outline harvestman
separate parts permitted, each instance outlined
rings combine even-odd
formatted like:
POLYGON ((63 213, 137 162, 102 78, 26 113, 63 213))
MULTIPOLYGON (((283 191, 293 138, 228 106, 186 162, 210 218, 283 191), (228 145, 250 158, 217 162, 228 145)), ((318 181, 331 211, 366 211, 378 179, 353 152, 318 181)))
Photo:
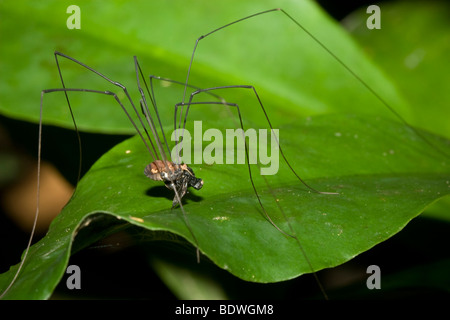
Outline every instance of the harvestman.
MULTIPOLYGON (((208 88, 198 88, 189 83, 190 74, 198 44, 203 39, 223 29, 240 22, 261 15, 272 12, 281 12, 315 41, 380 101, 403 121, 404 121, 383 99, 333 53, 297 21, 282 9, 277 8, 260 12, 234 21, 199 37, 196 41, 191 57, 185 83, 150 75, 150 89, 148 86, 136 57, 134 59, 137 86, 141 95, 138 106, 134 103, 125 86, 120 83, 109 78, 85 64, 71 57, 59 52, 55 52, 55 58, 61 82, 62 88, 43 90, 41 95, 38 157, 37 198, 37 208, 34 222, 28 245, 18 269, 12 281, 2 294, 1 299, 14 283, 23 265, 29 250, 34 233, 39 211, 40 162, 41 158, 42 114, 43 99, 45 94, 53 92, 64 92, 76 133, 77 132, 81 163, 81 141, 67 92, 81 92, 112 96, 121 107, 145 145, 153 161, 144 170, 145 175, 153 180, 163 181, 166 187, 174 191, 174 196, 172 208, 179 206, 186 224, 192 236, 197 248, 197 260, 199 261, 200 255, 198 242, 187 218, 182 202, 182 197, 186 194, 188 186, 199 190, 203 185, 203 180, 197 178, 190 167, 173 159, 169 160, 163 145, 167 146, 167 150, 171 155, 162 126, 157 107, 153 87, 153 80, 162 80, 184 85, 182 101, 175 105, 174 129, 181 128, 182 121, 184 131, 190 106, 204 104, 216 104, 236 108, 239 118, 239 126, 244 131, 243 122, 238 104, 227 102, 214 92, 229 89, 245 89, 253 92, 273 134, 273 127, 255 87, 248 85, 221 86, 208 88), (134 112, 138 116, 139 123, 135 122, 117 94, 113 92, 88 89, 82 89, 66 88, 59 63, 58 57, 64 58, 73 62, 118 87, 123 91, 134 112), (140 78, 142 79, 162 133, 162 138, 158 135, 154 120, 150 113, 145 93, 142 88, 140 78), (213 97, 218 101, 202 102, 193 102, 194 97, 203 93, 213 97), (187 87, 195 89, 189 96, 188 102, 186 103, 187 87), (186 108, 183 115, 183 107, 186 108), (143 129, 139 130, 139 124, 143 129), (179 120, 177 115, 179 111, 179 120)), ((277 204, 289 227, 289 232, 285 232, 276 225, 265 210, 255 186, 250 168, 247 142, 244 137, 246 159, 251 184, 259 205, 266 219, 280 232, 296 241, 316 280, 325 298, 327 297, 301 244, 285 215, 281 206, 277 204)), ((323 194, 338 194, 330 192, 321 192, 306 184, 295 171, 285 156, 277 139, 280 154, 289 168, 299 181, 313 192, 323 194)), ((78 177, 79 181, 81 169, 80 164, 78 177)))

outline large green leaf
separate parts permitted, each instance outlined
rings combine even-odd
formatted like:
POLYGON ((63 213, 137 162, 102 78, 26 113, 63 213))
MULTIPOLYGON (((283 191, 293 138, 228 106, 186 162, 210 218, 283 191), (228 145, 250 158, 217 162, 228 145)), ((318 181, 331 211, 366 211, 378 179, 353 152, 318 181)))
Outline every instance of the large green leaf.
MULTIPOLYGON (((294 165, 304 173, 309 183, 321 190, 340 192, 338 196, 311 193, 293 177, 284 164, 271 181, 271 191, 258 177, 256 184, 267 212, 280 227, 289 232, 289 227, 276 204, 280 205, 315 270, 339 265, 396 233, 427 206, 450 192, 450 176, 447 159, 416 136, 414 132, 394 122, 364 117, 335 115, 311 118, 293 127, 280 128, 281 143, 294 165), (324 154, 316 152, 318 141, 328 143, 325 154, 333 154, 333 161, 323 161, 324 154), (299 137, 299 130, 309 133, 299 137), (302 154, 297 151, 301 144, 302 154)), ((46 237, 32 247, 20 277, 9 293, 10 298, 47 298, 64 273, 70 253, 72 240, 81 227, 101 221, 104 214, 111 215, 119 222, 124 221, 152 230, 170 231, 181 236, 196 245, 178 209, 170 210, 171 194, 154 197, 159 188, 141 173, 148 160, 148 155, 139 138, 132 138, 114 148, 97 162, 79 184, 75 195, 60 215, 54 220, 46 237)), ((245 280, 260 282, 280 281, 296 277, 311 270, 296 241, 280 233, 263 217, 252 190, 245 174, 245 165, 213 165, 199 168, 196 173, 205 180, 205 187, 194 195, 202 197, 200 201, 187 200, 185 207, 188 219, 201 251, 219 266, 245 280)), ((98 232, 81 233, 77 236, 85 246, 99 238, 98 232)), ((443 147, 448 147, 448 141, 427 135, 428 139, 443 147)), ((2 286, 10 280, 16 268, 1 276, 2 286)))
MULTIPOLYGON (((340 195, 320 195, 308 192, 282 164, 279 174, 268 178, 270 191, 254 167, 255 181, 265 207, 273 220, 286 232, 291 232, 277 204, 282 208, 315 270, 336 266, 392 236, 429 205, 449 193, 448 159, 435 149, 448 150, 448 141, 421 132, 436 147, 431 147, 411 129, 380 117, 390 117, 391 113, 315 43, 279 12, 232 27, 200 43, 191 81, 203 87, 232 84, 255 84, 276 128, 280 128, 281 144, 288 158, 302 177, 319 190, 337 191, 340 195), (331 113, 327 116, 302 119, 299 115, 331 113), (373 116, 338 115, 337 113, 367 113, 373 116)), ((83 21, 81 31, 65 29, 66 5, 59 2, 40 4, 2 3, 1 34, 9 34, 16 42, 2 42, 0 65, 3 74, 8 74, 9 80, 0 90, 2 113, 37 122, 40 88, 60 87, 50 53, 56 49, 72 55, 132 88, 134 79, 131 55, 138 55, 142 64, 150 67, 151 73, 183 80, 194 41, 199 35, 239 17, 272 7, 281 6, 304 24, 336 54, 409 120, 409 110, 392 83, 367 61, 350 39, 310 3, 294 1, 248 4, 233 1, 212 6, 201 2, 177 4, 137 2, 132 5, 80 3, 83 21)), ((31 249, 28 260, 8 298, 47 298, 64 274, 75 235, 78 250, 122 226, 124 221, 158 232, 169 242, 175 233, 196 245, 178 209, 170 210, 172 193, 143 177, 143 168, 151 161, 140 140, 135 138, 120 145, 103 157, 81 181, 72 200, 52 225, 48 235, 31 249)), ((194 166, 195 173, 206 181, 204 188, 187 199, 185 209, 200 250, 220 267, 245 280, 261 282, 272 282, 294 278, 311 270, 297 242, 281 234, 263 216, 250 185, 246 168, 242 165, 194 166)), ((71 95, 78 123, 85 131, 130 132, 130 126, 119 108, 106 97, 71 95)), ((62 66, 68 86, 111 90, 111 86, 66 61, 62 66)), ((45 122, 71 126, 62 95, 50 94, 45 97, 45 122)), ((265 124, 252 94, 235 96, 227 93, 226 100, 241 103, 246 128, 265 124)), ((210 127, 230 127, 216 108, 201 108, 190 118, 207 120, 210 127)), ((160 106, 168 108, 181 99, 181 89, 171 85, 168 89, 158 88, 160 106)), ((5 287, 16 271, 17 265, 0 277, 1 288, 5 287)), ((170 123, 173 112, 163 112, 165 123, 170 123)))
MULTIPOLYGON (((37 122, 39 117, 40 90, 61 87, 52 51, 57 50, 74 57, 128 87, 132 95, 136 98, 133 54, 138 57, 146 75, 152 74, 184 81, 195 41, 199 36, 236 19, 259 11, 281 7, 299 21, 364 78, 373 89, 379 92, 404 116, 409 116, 406 106, 393 85, 361 53, 350 38, 309 1, 269 1, 250 3, 236 0, 212 4, 202 1, 139 1, 132 3, 79 1, 81 12, 81 30, 70 30, 66 28, 67 4, 59 1, 47 1, 41 4, 22 1, 1 3, 2 22, 0 30, 3 39, 14 39, 14 41, 2 41, 0 53, 0 71, 7 79, 0 88, 0 110, 4 115, 37 122)), ((237 84, 251 84, 256 86, 265 104, 273 106, 271 114, 272 121, 290 119, 295 116, 331 112, 352 112, 391 116, 388 110, 366 90, 301 29, 280 12, 273 12, 230 27, 200 42, 193 65, 191 83, 203 87, 237 84)), ((81 129, 97 132, 135 132, 111 98, 82 94, 70 94, 78 124, 81 129)), ((68 61, 60 61, 61 67, 67 87, 121 91, 103 80, 68 61)), ((72 127, 65 100, 62 94, 53 93, 44 98, 44 122, 72 127)), ((172 86, 164 90, 157 88, 158 100, 167 124, 172 120, 172 106, 182 99, 181 91, 172 86)), ((239 102, 245 109, 255 102, 252 96, 233 95, 228 92, 225 97, 232 102, 239 102)), ((216 113, 203 110, 204 114, 214 117, 216 113)))

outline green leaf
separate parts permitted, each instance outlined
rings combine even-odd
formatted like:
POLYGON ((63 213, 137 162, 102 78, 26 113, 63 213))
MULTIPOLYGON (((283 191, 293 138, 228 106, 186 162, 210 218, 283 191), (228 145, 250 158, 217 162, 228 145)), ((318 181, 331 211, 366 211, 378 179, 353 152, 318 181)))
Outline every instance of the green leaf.
POLYGON ((185 300, 189 299, 194 300, 224 300, 228 298, 218 283, 206 275, 200 272, 180 266, 176 264, 170 263, 161 259, 152 259, 151 264, 160 277, 167 285, 176 296, 180 299, 185 300))
MULTIPOLYGON (((312 193, 296 180, 286 166, 282 165, 278 174, 269 178, 272 192, 258 176, 255 181, 265 208, 277 225, 289 233, 289 227, 276 204, 280 205, 315 270, 336 266, 392 236, 399 231, 430 204, 450 193, 450 176, 447 159, 404 126, 386 120, 355 116, 333 116, 311 117, 295 126, 280 128, 280 142, 296 168, 300 168, 309 183, 320 190, 340 192, 338 196, 312 193), (318 142, 325 146, 324 153, 333 154, 333 161, 323 161, 323 153, 317 153, 318 142), (296 151, 302 145, 302 154, 296 151)), ((72 241, 81 226, 93 224, 105 214, 152 231, 167 231, 181 236, 196 245, 178 209, 170 210, 171 192, 163 193, 155 182, 149 181, 143 174, 143 169, 148 162, 148 155, 139 138, 135 137, 117 146, 100 159, 79 183, 74 197, 52 224, 47 236, 32 247, 20 277, 8 294, 10 298, 47 298, 64 273, 70 253, 72 241)), ((187 199, 185 207, 188 219, 202 253, 222 268, 243 279, 256 282, 273 282, 291 279, 311 270, 296 241, 283 235, 264 218, 249 183, 241 183, 247 180, 245 165, 212 165, 193 168, 206 183, 201 191, 193 191, 196 197, 187 199)), ((99 238, 98 232, 78 233, 85 246, 99 238)), ((442 147, 448 147, 449 141, 427 134, 427 138, 442 147)), ((0 277, 2 286, 10 280, 17 267, 0 277)))
MULTIPOLYGON (((428 206, 449 193, 450 176, 447 157, 437 150, 448 150, 449 141, 423 132, 419 133, 433 143, 433 148, 409 128, 384 118, 392 117, 391 113, 312 40, 280 13, 273 13, 228 28, 200 43, 193 68, 191 83, 204 87, 235 84, 254 84, 275 126, 280 129, 281 146, 292 165, 309 184, 322 191, 338 191, 339 195, 313 194, 297 181, 280 158, 280 173, 267 178, 269 187, 253 167, 255 183, 265 208, 277 225, 298 237, 300 244, 276 230, 264 217, 251 187, 245 165, 192 166, 194 170, 205 182, 205 188, 186 197, 185 211, 201 252, 220 267, 245 280, 264 283, 290 279, 312 271, 301 249, 315 270, 336 266, 392 236, 428 206), (304 115, 326 114, 303 119, 304 115)), ((413 114, 391 81, 367 60, 350 38, 308 1, 274 1, 249 5, 241 1, 210 4, 203 2, 141 2, 119 6, 114 3, 79 2, 82 12, 82 30, 65 29, 66 6, 59 2, 1 4, 2 20, 0 36, 7 34, 16 41, 2 43, 0 70, 10 78, 0 89, 0 109, 3 114, 37 122, 40 89, 60 87, 52 56, 53 50, 59 50, 89 64, 113 79, 124 82, 136 98, 134 69, 131 57, 137 55, 142 65, 151 67, 150 73, 184 81, 194 42, 199 35, 247 14, 280 6, 301 22, 409 121, 413 114)), ((170 210, 172 193, 143 176, 143 169, 151 160, 140 140, 135 137, 119 145, 99 160, 81 181, 72 200, 53 223, 46 237, 32 247, 22 272, 6 298, 48 298, 63 275, 71 252, 79 250, 128 223, 156 232, 161 238, 171 242, 174 233, 196 245, 178 209, 170 210)), ((103 132, 131 132, 126 118, 113 100, 99 95, 70 94, 78 124, 84 130, 103 132)), ((120 91, 68 61, 61 61, 66 83, 70 87, 120 91)), ((240 103, 246 128, 265 126, 265 120, 252 92, 245 94, 236 91, 223 93, 228 101, 240 103)), ((54 93, 44 95, 44 122, 71 127, 63 95, 54 93)), ((166 88, 159 83, 157 89, 158 101, 166 128, 170 128, 173 115, 171 107, 182 98, 182 88, 173 85, 166 88)), ((226 128, 234 127, 227 113, 216 108, 197 108, 189 118, 207 120, 207 127, 226 128)), ((5 288, 17 270, 15 266, 0 276, 0 287, 5 288)))
MULTIPOLYGON (((13 41, 3 42, 0 54, 0 71, 9 78, 0 89, 0 112, 11 117, 38 122, 40 90, 61 87, 53 55, 53 50, 58 50, 85 63, 114 80, 126 85, 134 99, 138 99, 132 56, 137 55, 146 76, 152 74, 185 82, 188 67, 195 41, 199 36, 234 20, 260 11, 281 7, 299 21, 358 74, 363 76, 371 87, 382 94, 403 116, 408 117, 407 106, 390 81, 371 63, 362 54, 351 38, 309 1, 268 1, 250 4, 236 0, 213 4, 198 0, 189 2, 173 0, 164 2, 156 1, 137 1, 131 4, 104 3, 79 0, 82 21, 80 30, 70 30, 66 28, 67 4, 59 1, 48 1, 44 3, 15 2, 13 6, 8 2, 1 2, 2 21, 0 35, 13 41)), ((280 12, 273 12, 232 26, 200 41, 192 69, 190 83, 204 88, 220 85, 251 84, 255 86, 267 106, 272 106, 271 117, 276 125, 294 117, 330 112, 365 113, 388 117, 393 115, 310 37, 280 12)), ((135 133, 127 119, 111 97, 80 93, 70 93, 71 100, 79 128, 90 132, 135 133)), ((120 89, 69 61, 59 59, 66 87, 115 91, 124 99, 120 89)), ((44 123, 73 128, 63 93, 50 93, 44 97, 44 123)), ((173 105, 182 100, 182 90, 177 86, 164 87, 157 83, 156 93, 165 124, 173 122, 173 105)), ((228 90, 222 93, 229 102, 238 102, 248 114, 244 118, 251 117, 263 121, 262 115, 252 115, 253 96, 228 90)), ((216 117, 218 113, 202 110, 204 117, 216 117)))
POLYGON ((448 121, 450 114, 450 95, 447 84, 447 78, 449 65, 448 60, 450 53, 450 22, 447 14, 450 8, 449 2, 439 1, 429 1, 425 2, 417 1, 398 1, 381 5, 381 30, 369 30, 366 26, 366 17, 361 10, 352 14, 344 20, 344 24, 365 51, 395 82, 408 101, 412 115, 410 123, 440 135, 450 137, 450 128, 448 121))
MULTIPOLYGON (((408 101, 411 116, 408 123, 428 131, 450 138, 450 127, 447 122, 450 117, 450 93, 447 87, 447 78, 449 65, 448 60, 450 53, 450 22, 447 14, 450 9, 449 3, 442 1, 398 1, 381 5, 382 25, 380 30, 369 30, 366 26, 366 19, 365 10, 359 10, 348 16, 343 23, 371 59, 387 74, 394 80, 400 91, 408 101)), ((445 199, 427 210, 428 215, 444 220, 449 220, 450 199, 445 199)))

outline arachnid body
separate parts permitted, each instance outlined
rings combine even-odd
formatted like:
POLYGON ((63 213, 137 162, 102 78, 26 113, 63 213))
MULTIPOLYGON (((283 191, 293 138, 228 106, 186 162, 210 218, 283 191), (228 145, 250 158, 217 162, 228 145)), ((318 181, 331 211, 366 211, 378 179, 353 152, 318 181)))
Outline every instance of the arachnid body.
MULTIPOLYGON (((156 160, 151 163, 145 168, 144 173, 150 179, 157 181, 163 181, 168 189, 172 190, 176 190, 181 200, 186 193, 188 187, 192 187, 197 190, 201 189, 203 185, 203 180, 196 177, 192 169, 185 164, 179 164, 169 161, 156 160)), ((172 205, 173 209, 179 202, 175 194, 172 205)))

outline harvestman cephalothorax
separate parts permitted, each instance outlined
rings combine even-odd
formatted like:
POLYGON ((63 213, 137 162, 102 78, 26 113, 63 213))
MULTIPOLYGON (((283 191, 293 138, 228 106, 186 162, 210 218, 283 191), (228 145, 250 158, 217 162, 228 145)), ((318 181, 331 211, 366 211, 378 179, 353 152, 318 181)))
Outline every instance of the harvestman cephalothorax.
MULTIPOLYGON (((237 109, 239 121, 238 126, 244 131, 243 122, 238 104, 226 101, 217 94, 220 90, 233 89, 244 89, 252 92, 272 132, 274 129, 261 99, 255 87, 251 85, 237 85, 219 86, 208 88, 199 88, 190 84, 191 70, 198 44, 203 39, 221 30, 248 19, 274 12, 279 12, 307 34, 392 112, 398 116, 392 108, 355 73, 313 35, 284 10, 277 8, 253 14, 224 25, 201 36, 196 40, 187 72, 186 80, 182 82, 167 79, 155 76, 150 76, 148 85, 137 59, 134 56, 134 63, 137 86, 140 94, 139 102, 135 103, 125 86, 115 80, 111 79, 87 65, 61 52, 55 52, 55 58, 62 86, 61 88, 43 90, 41 94, 40 112, 41 118, 39 129, 38 167, 40 168, 41 155, 42 115, 43 101, 46 94, 53 92, 63 92, 79 139, 80 138, 69 98, 69 92, 83 92, 87 94, 107 95, 113 97, 123 110, 143 142, 150 156, 149 164, 143 171, 148 178, 164 182, 165 186, 174 192, 172 208, 178 207, 197 247, 197 261, 200 257, 199 244, 187 218, 182 201, 183 197, 186 193, 189 186, 199 190, 203 185, 203 180, 196 176, 191 168, 175 159, 170 158, 171 154, 159 115, 153 88, 153 80, 163 80, 184 86, 183 94, 179 103, 175 105, 174 124, 175 129, 185 128, 190 107, 194 105, 207 104, 216 104, 237 109), (72 88, 66 87, 58 59, 67 59, 122 90, 126 102, 130 104, 131 110, 127 109, 123 102, 115 92, 88 89, 72 88), (209 95, 215 101, 201 102, 194 102, 194 98, 201 94, 209 95), (187 91, 188 88, 195 90, 188 96, 187 91), (138 121, 133 120, 132 113, 137 116, 138 121), (161 130, 162 135, 158 134, 158 126, 161 130)), ((283 230, 274 223, 265 209, 254 183, 249 163, 249 147, 244 137, 248 173, 256 199, 258 205, 263 215, 277 230, 297 243, 298 247, 309 266, 325 298, 326 294, 317 277, 305 251, 304 251, 300 241, 285 215, 281 206, 277 204, 287 223, 289 230, 283 230)), ((11 283, 4 291, 0 297, 4 295, 14 283, 26 258, 31 243, 39 213, 39 197, 40 169, 38 170, 37 182, 38 186, 36 215, 29 242, 20 265, 11 283)), ((337 193, 318 191, 301 179, 284 154, 282 147, 277 140, 280 154, 290 170, 300 182, 313 192, 323 194, 337 195, 337 193)), ((81 163, 81 144, 79 140, 80 158, 81 163)))

